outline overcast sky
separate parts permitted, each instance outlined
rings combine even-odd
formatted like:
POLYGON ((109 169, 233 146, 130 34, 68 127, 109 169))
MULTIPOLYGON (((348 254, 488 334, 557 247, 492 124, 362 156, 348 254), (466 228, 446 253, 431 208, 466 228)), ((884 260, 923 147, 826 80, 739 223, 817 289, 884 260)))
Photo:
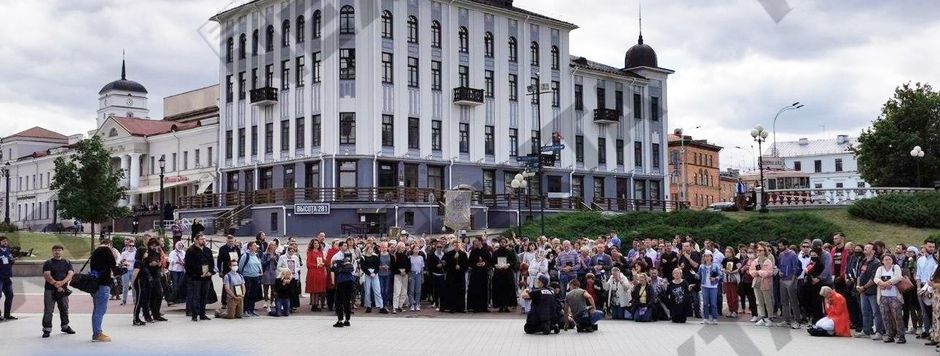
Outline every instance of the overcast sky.
MULTIPOLYGON (((677 71, 668 82, 668 108, 670 129, 681 127, 696 138, 706 138, 724 147, 721 166, 751 166, 751 155, 733 147, 753 145, 748 133, 758 122, 769 128, 774 114, 782 107, 798 100, 807 107, 784 114, 777 122, 777 140, 833 137, 837 134, 856 135, 878 116, 881 106, 900 83, 920 81, 940 85, 940 2, 924 0, 850 1, 782 0, 664 0, 643 2, 644 40, 657 51, 660 66, 677 71), (791 9, 778 24, 762 4, 791 9)), ((230 5, 230 0, 52 0, 34 1, 0 0, 0 137, 34 126, 42 126, 68 135, 94 129, 97 93, 104 84, 119 78, 122 48, 127 50, 127 76, 148 88, 152 117, 162 117, 162 97, 218 82, 218 61, 199 31, 213 14, 230 5)), ((571 53, 621 68, 625 51, 637 41, 637 0, 515 0, 517 6, 580 25, 571 35, 571 53)))

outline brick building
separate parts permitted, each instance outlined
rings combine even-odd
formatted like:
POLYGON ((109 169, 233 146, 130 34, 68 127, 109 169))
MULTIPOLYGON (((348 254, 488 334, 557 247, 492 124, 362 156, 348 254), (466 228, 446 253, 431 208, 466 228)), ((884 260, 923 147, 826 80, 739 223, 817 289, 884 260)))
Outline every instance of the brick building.
POLYGON ((703 210, 713 203, 721 201, 719 154, 723 147, 708 143, 707 140, 696 140, 687 135, 670 134, 668 138, 670 182, 671 199, 687 201, 691 209, 698 210, 703 210), (682 183, 684 178, 687 183, 687 195, 682 183))

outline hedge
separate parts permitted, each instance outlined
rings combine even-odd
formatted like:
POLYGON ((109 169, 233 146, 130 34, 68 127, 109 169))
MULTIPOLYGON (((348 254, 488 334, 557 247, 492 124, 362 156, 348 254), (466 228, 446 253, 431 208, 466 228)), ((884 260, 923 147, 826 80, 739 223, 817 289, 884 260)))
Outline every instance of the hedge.
MULTIPOLYGON (((672 240, 673 236, 691 234, 699 241, 707 239, 717 241, 723 245, 736 245, 742 243, 786 239, 792 243, 806 239, 821 239, 829 242, 833 234, 841 230, 839 226, 814 215, 802 213, 776 214, 754 214, 741 221, 733 220, 721 213, 713 212, 682 211, 666 213, 650 213, 646 212, 616 215, 608 215, 591 212, 583 212, 557 215, 545 218, 545 231, 547 236, 571 240, 583 236, 593 238, 617 229, 622 240, 628 241, 649 238, 672 240)), ((540 231, 539 220, 533 220, 523 226, 523 236, 538 236, 540 231)))
POLYGON ((852 216, 883 223, 889 223, 905 225, 920 228, 940 228, 940 192, 931 192, 927 193, 905 194, 883 194, 873 198, 858 201, 850 207, 848 211, 852 216))

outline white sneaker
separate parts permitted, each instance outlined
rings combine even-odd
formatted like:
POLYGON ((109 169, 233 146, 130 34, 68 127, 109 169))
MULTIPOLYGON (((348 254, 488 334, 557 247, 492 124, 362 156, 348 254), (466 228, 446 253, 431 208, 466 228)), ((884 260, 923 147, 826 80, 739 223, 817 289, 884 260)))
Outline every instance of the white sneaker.
POLYGON ((757 322, 759 320, 758 317, 754 316, 750 318, 750 322, 757 322))
POLYGON ((768 327, 773 327, 774 325, 774 324, 771 320, 767 319, 765 321, 765 326, 768 327))
POLYGON ((712 319, 711 321, 710 319, 710 324, 713 325, 718 325, 718 323, 717 319, 712 319))
POLYGON ((700 322, 701 325, 706 325, 710 324, 709 320, 707 319, 702 319, 700 322))
POLYGON ((415 310, 417 311, 421 311, 420 305, 416 305, 415 310))
POLYGON ((732 312, 730 317, 732 318, 736 318, 738 317, 738 313, 734 312, 732 312))
POLYGON ((880 333, 876 333, 872 335, 871 338, 874 341, 878 341, 882 340, 882 335, 880 333))
POLYGON ((754 325, 757 326, 766 326, 764 319, 760 319, 756 321, 754 325))
POLYGON ((793 329, 800 329, 800 323, 796 322, 792 322, 790 325, 790 328, 793 329))

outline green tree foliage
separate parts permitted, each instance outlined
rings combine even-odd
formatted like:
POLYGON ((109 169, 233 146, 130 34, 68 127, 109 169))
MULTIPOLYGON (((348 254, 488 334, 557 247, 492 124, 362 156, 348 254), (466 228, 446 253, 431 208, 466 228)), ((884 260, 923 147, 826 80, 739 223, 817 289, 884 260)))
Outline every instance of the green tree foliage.
POLYGON ((849 207, 849 213, 856 217, 883 223, 901 224, 919 228, 940 228, 940 193, 936 192, 913 194, 883 194, 873 198, 861 200, 849 207))
POLYGON ((64 219, 78 219, 84 223, 91 223, 92 247, 94 249, 94 224, 99 224, 115 218, 126 216, 129 212, 127 208, 117 206, 118 201, 123 197, 125 188, 119 184, 124 175, 122 170, 112 170, 110 153, 104 146, 100 137, 96 135, 78 143, 70 155, 57 158, 55 162, 55 168, 53 182, 50 187, 58 194, 58 206, 64 219))
POLYGON ((858 144, 853 149, 857 156, 858 169, 862 177, 874 186, 903 187, 933 187, 933 181, 940 178, 940 119, 940 92, 933 91, 932 87, 928 84, 915 83, 912 87, 909 83, 896 88, 894 96, 884 104, 881 115, 873 122, 871 127, 863 131, 858 140, 858 144), (909 153, 915 146, 920 146, 926 156, 914 159, 909 153))

